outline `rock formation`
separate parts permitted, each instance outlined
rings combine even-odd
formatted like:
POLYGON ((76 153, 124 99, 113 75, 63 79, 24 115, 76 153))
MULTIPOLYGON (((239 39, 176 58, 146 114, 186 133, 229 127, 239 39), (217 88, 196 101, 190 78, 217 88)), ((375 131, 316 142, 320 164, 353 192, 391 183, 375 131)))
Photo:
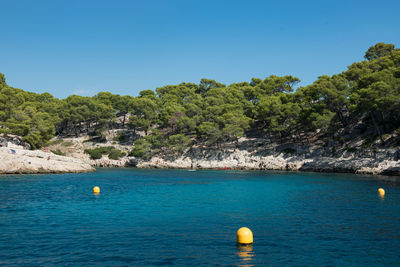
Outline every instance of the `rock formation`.
POLYGON ((90 165, 80 160, 75 158, 56 155, 50 152, 46 152, 38 150, 34 151, 7 147, 0 147, 0 174, 11 174, 56 173, 86 172, 88 172, 96 170, 90 165))
POLYGON ((218 149, 216 148, 193 148, 182 155, 175 157, 156 156, 147 161, 139 160, 137 164, 138 168, 184 168, 207 169, 235 169, 258 170, 279 170, 302 171, 325 172, 338 172, 368 174, 400 175, 400 161, 398 157, 400 149, 396 148, 384 149, 377 151, 370 151, 367 149, 351 152, 344 150, 333 153, 322 147, 309 145, 292 145, 290 148, 272 144, 265 147, 264 146, 256 148, 248 145, 237 148, 218 149))

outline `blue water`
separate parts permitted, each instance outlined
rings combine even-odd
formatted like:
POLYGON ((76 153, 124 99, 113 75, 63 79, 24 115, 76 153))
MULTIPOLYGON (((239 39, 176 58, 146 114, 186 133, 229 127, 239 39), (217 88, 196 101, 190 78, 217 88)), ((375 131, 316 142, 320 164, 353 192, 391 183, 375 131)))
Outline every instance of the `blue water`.
POLYGON ((234 171, 140 170, 136 169, 99 169, 96 173, 80 174, 0 176, 0 265, 123 266, 162 266, 166 265, 189 266, 340 266, 379 266, 400 265, 400 183, 394 178, 387 179, 341 174, 283 173, 234 171), (241 226, 247 226, 254 232, 254 246, 237 247, 235 233, 241 226), (380 186, 386 189, 386 196, 383 200, 375 193, 380 186), (97 184, 101 189, 101 195, 94 195, 91 190, 97 184))

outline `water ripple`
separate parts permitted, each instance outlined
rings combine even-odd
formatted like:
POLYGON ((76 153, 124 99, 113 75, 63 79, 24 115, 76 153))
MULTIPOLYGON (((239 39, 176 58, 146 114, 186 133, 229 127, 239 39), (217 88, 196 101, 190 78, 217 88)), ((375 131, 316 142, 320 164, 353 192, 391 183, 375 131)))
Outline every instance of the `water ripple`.
POLYGON ((316 266, 348 265, 353 266, 396 265, 400 260, 398 252, 400 247, 400 183, 361 176, 347 175, 229 171, 200 171, 192 172, 171 170, 99 169, 97 173, 79 174, 3 176, 0 182, 0 265, 48 265, 79 266, 93 264, 99 266, 163 266, 167 265, 188 266, 200 265, 209 266, 316 266), (240 226, 247 226, 253 230, 255 243, 248 247, 236 247, 235 234, 240 226), (385 187, 387 194, 383 201, 375 194, 378 187, 385 187), (101 186, 101 195, 93 195, 91 191, 94 185, 101 186))

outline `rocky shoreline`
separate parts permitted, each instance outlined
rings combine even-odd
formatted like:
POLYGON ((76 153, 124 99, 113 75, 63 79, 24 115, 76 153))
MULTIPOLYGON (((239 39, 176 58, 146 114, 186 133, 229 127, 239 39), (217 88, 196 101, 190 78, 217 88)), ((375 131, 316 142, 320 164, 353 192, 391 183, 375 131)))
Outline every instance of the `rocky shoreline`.
POLYGON ((229 169, 252 170, 269 170, 292 171, 328 172, 382 175, 389 175, 400 176, 400 161, 389 158, 380 158, 358 157, 352 154, 339 157, 332 157, 316 155, 312 157, 306 157, 303 155, 289 155, 282 153, 274 155, 258 155, 245 150, 222 151, 210 150, 200 150, 180 156, 174 159, 170 159, 161 157, 154 157, 148 161, 138 160, 134 167, 143 168, 174 168, 197 169, 229 169))
POLYGON ((400 176, 400 161, 391 159, 375 158, 366 157, 362 158, 351 155, 336 158, 324 156, 306 157, 299 155, 286 155, 282 153, 275 155, 259 155, 245 150, 219 151, 210 149, 204 150, 199 149, 195 153, 192 151, 177 157, 169 157, 155 156, 148 160, 144 160, 131 157, 126 157, 119 160, 113 160, 106 158, 95 160, 61 156, 37 150, 33 151, 20 149, 0 148, 0 174, 13 174, 24 173, 28 174, 37 173, 65 173, 86 172, 95 171, 95 167, 124 167, 147 168, 202 169, 259 170, 299 171, 366 174, 400 176))
POLYGON ((80 160, 75 158, 56 155, 50 152, 46 152, 38 150, 33 151, 29 150, 6 147, 0 147, 0 174, 25 174, 66 173, 89 172, 96 170, 90 165, 80 160))
POLYGON ((95 167, 120 167, 153 168, 200 169, 264 170, 348 173, 400 176, 400 147, 382 148, 359 148, 355 149, 343 148, 334 150, 330 147, 325 147, 318 144, 280 144, 272 142, 266 143, 265 140, 242 138, 238 144, 227 143, 217 147, 200 146, 188 148, 182 153, 173 153, 166 151, 158 153, 148 160, 126 156, 117 160, 109 159, 105 154, 101 159, 93 160, 83 150, 103 146, 114 146, 127 153, 133 148, 128 145, 118 145, 112 142, 101 144, 88 142, 86 138, 65 138, 57 141, 55 145, 49 147, 47 151, 37 150, 29 150, 13 142, 8 142, 8 147, 0 147, 0 174, 29 173, 53 173, 86 172, 95 171, 95 167), (49 150, 62 151, 66 156, 56 155, 49 150))
POLYGON ((260 139, 247 139, 243 138, 238 144, 228 143, 220 147, 192 147, 180 154, 160 152, 148 160, 131 157, 125 157, 118 160, 112 160, 105 157, 98 160, 92 160, 86 155, 80 155, 80 158, 93 166, 102 167, 121 167, 154 168, 199 169, 224 169, 247 170, 268 170, 291 171, 332 172, 400 176, 400 147, 384 148, 379 149, 373 148, 362 148, 356 149, 342 148, 332 152, 332 147, 326 147, 316 144, 289 144, 267 143, 260 139))

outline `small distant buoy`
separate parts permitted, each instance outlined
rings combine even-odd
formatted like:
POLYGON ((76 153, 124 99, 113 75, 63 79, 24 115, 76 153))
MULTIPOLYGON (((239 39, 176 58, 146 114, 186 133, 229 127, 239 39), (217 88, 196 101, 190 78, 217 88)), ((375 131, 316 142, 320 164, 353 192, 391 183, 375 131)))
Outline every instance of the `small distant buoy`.
POLYGON ((99 194, 100 192, 100 188, 97 186, 96 185, 93 189, 93 193, 95 194, 99 194))
POLYGON ((385 194, 385 190, 383 188, 379 188, 378 190, 378 194, 381 196, 384 196, 385 194))
POLYGON ((249 228, 245 227, 241 227, 237 232, 237 243, 242 244, 252 244, 253 242, 253 236, 252 232, 249 228))

